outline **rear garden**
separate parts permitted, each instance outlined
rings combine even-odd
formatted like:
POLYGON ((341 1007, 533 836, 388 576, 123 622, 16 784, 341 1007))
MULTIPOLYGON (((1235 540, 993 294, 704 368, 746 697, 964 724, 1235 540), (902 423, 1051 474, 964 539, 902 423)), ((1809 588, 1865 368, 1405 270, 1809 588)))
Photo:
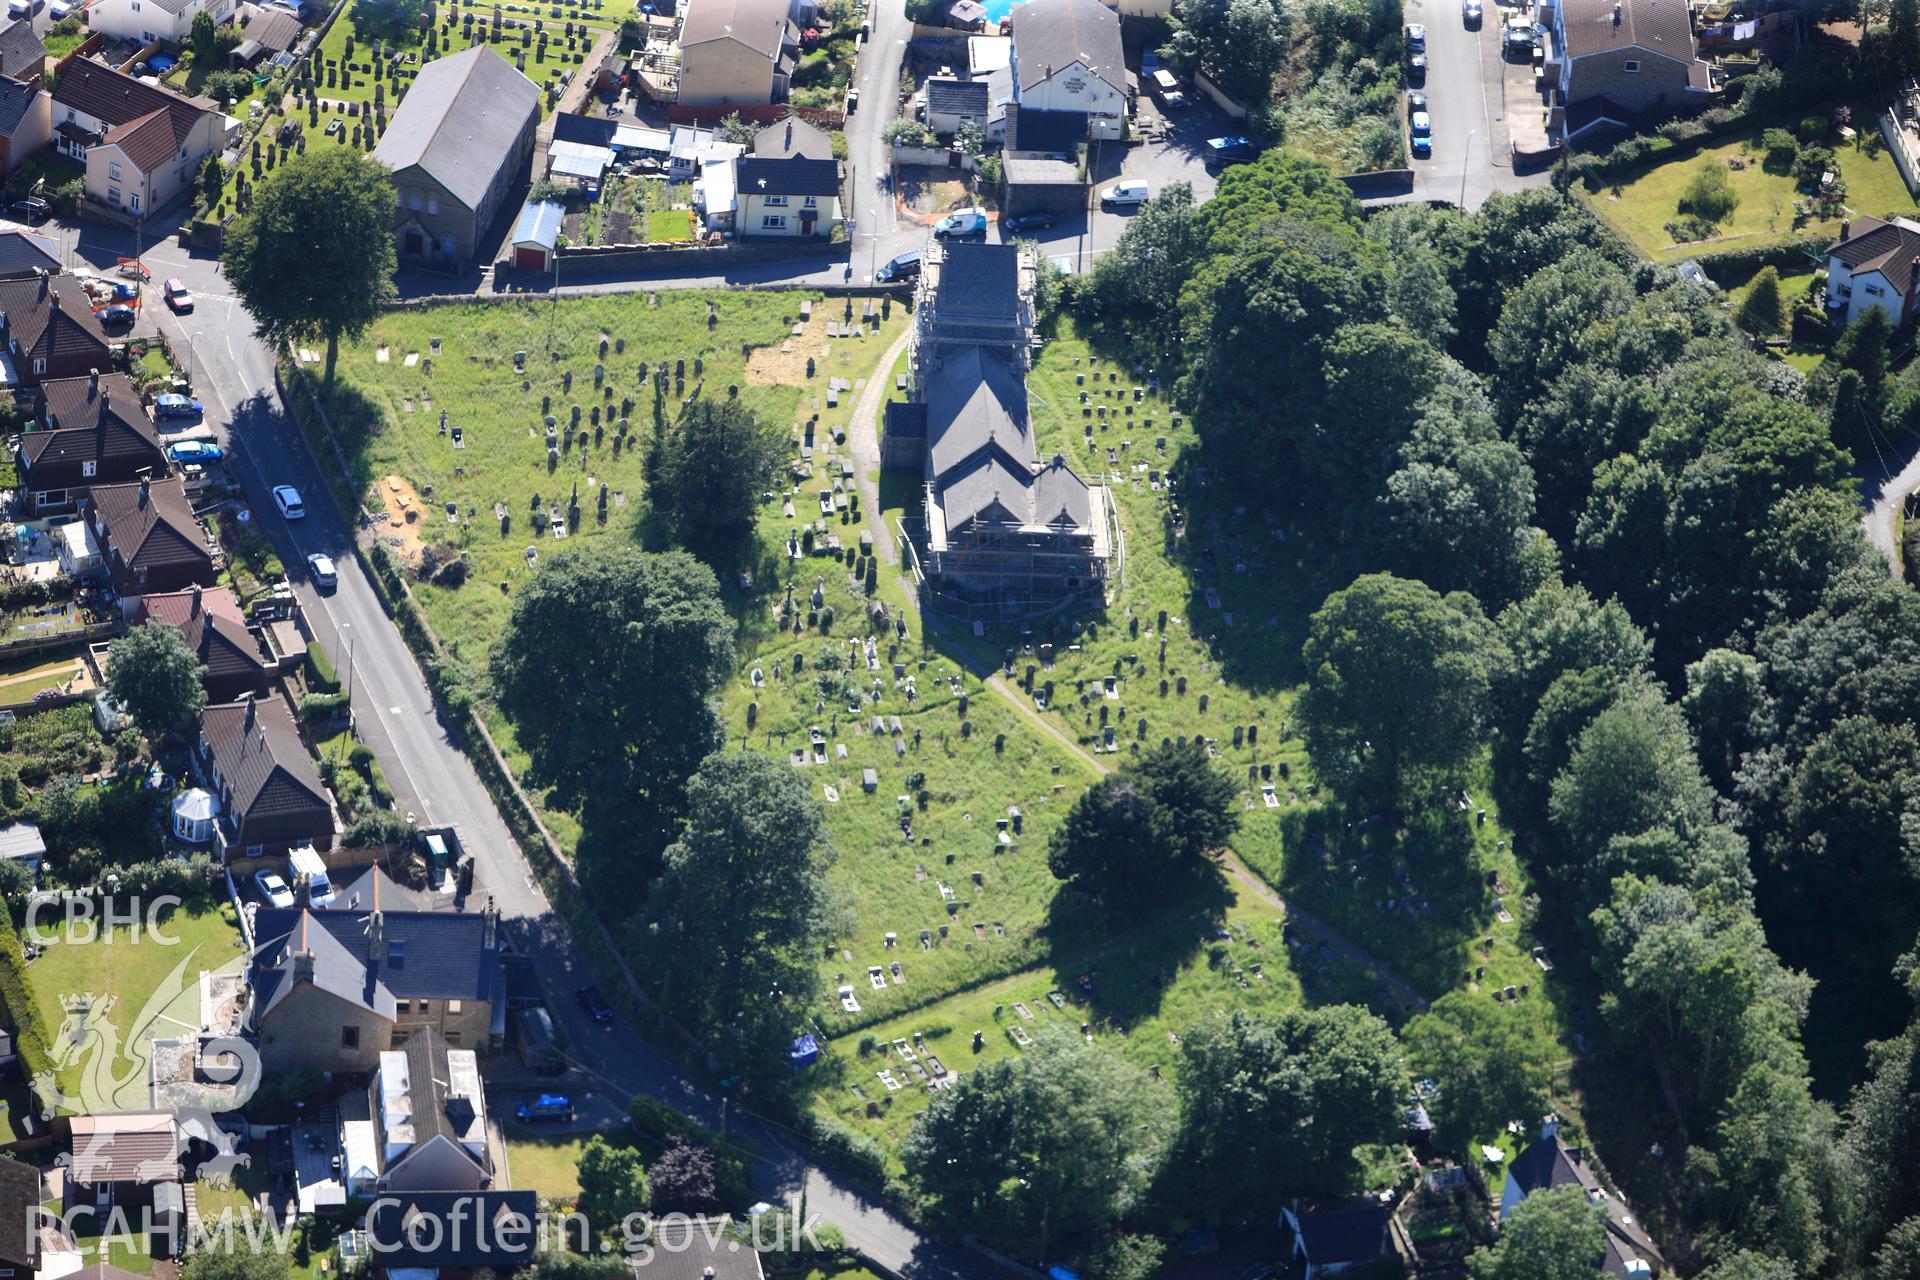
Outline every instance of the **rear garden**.
POLYGON ((1731 136, 1677 144, 1657 136, 1649 142, 1645 159, 1617 174, 1599 160, 1586 160, 1586 197, 1601 217, 1622 233, 1640 252, 1659 262, 1698 254, 1757 247, 1800 234, 1836 235, 1842 220, 1854 211, 1875 215, 1912 214, 1917 207, 1875 127, 1871 111, 1861 105, 1830 113, 1770 119, 1731 136))
POLYGON ((691 242, 697 231, 691 209, 684 203, 685 186, 677 189, 661 177, 615 176, 604 181, 596 200, 576 202, 570 197, 562 229, 569 244, 596 245, 691 242))

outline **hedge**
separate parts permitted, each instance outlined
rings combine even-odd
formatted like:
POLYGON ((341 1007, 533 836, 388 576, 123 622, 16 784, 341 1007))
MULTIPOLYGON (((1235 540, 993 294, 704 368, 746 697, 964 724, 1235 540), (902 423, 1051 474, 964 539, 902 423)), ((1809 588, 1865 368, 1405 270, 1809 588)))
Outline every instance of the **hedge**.
POLYGON ((340 690, 341 683, 336 670, 321 646, 316 642, 309 645, 306 650, 306 672, 307 682, 311 689, 320 693, 333 693, 340 690))
POLYGON ((349 694, 341 693, 311 693, 301 699, 300 708, 303 718, 310 722, 324 722, 335 718, 349 705, 349 694))
POLYGON ((54 1065, 47 1036, 25 975, 26 961, 22 944, 9 913, 0 910, 0 1016, 13 1032, 16 1052, 25 1078, 30 1082, 43 1072, 52 1073, 54 1065))
POLYGON ((1801 268, 1808 263, 1808 251, 1823 260, 1831 238, 1823 234, 1805 234, 1782 241, 1701 255, 1694 259, 1714 282, 1724 288, 1736 287, 1767 265, 1781 270, 1801 268))

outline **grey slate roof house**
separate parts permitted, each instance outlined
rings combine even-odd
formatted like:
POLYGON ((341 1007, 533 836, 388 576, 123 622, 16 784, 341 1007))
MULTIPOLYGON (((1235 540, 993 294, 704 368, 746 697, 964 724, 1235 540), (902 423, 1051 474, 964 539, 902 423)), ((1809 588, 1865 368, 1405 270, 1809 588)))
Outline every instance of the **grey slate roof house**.
POLYGON ((67 511, 96 485, 136 483, 144 476, 156 479, 168 475, 168 464, 153 425, 125 374, 54 380, 42 384, 44 427, 20 435, 16 451, 16 471, 34 513, 67 511))
POLYGON ((50 238, 30 232, 15 230, 0 232, 0 279, 30 278, 41 272, 58 272, 62 264, 58 244, 50 238))
POLYGON ((257 949, 249 971, 252 1029, 259 1037, 263 1064, 268 1070, 299 1067, 370 1073, 386 1052, 404 1048, 418 1029, 433 1028, 450 1048, 486 1048, 504 1029, 505 1012, 497 914, 490 905, 479 913, 386 910, 383 905, 347 910, 269 909, 256 916, 257 949))
POLYGON ((683 14, 680 33, 681 64, 677 98, 681 106, 729 106, 762 105, 785 100, 798 59, 800 31, 794 20, 799 5, 793 0, 690 0, 683 14))
POLYGON ((925 81, 926 103, 926 123, 935 134, 950 135, 967 122, 972 122, 984 131, 988 122, 990 96, 988 80, 965 80, 952 77, 934 76, 925 81))
POLYGON ((35 31, 31 20, 8 21, 0 30, 0 76, 17 82, 38 83, 43 74, 47 51, 41 37, 35 31))
POLYGON ((1569 1146, 1558 1132, 1558 1119, 1549 1115, 1542 1127, 1541 1137, 1515 1157, 1509 1166, 1498 1214, 1504 1222, 1520 1202, 1533 1192, 1567 1186, 1580 1187, 1592 1203, 1605 1210, 1605 1254, 1594 1263, 1614 1277, 1645 1276, 1649 1270, 1664 1271, 1666 1260, 1624 1200, 1610 1193, 1600 1182, 1581 1149, 1569 1146))
POLYGON ((462 267, 484 248, 479 241, 504 207, 507 194, 528 172, 538 118, 539 88, 486 45, 425 64, 372 154, 391 171, 396 193, 395 229, 401 263, 447 269, 462 267))
POLYGON ((1031 250, 1011 245, 935 242, 924 255, 908 361, 913 401, 925 407, 922 421, 891 413, 887 423, 924 434, 925 564, 940 609, 963 616, 1014 618, 1046 612, 1089 591, 1102 589, 1110 559, 1105 493, 1088 486, 1059 455, 1043 462, 1037 457, 1025 382, 1034 344, 1032 296, 1036 263, 1031 250))
POLYGON ((199 714, 198 761, 207 789, 220 798, 222 812, 216 827, 216 844, 225 858, 281 854, 307 843, 319 849, 331 848, 335 822, 330 799, 284 700, 270 697, 206 706, 199 714))
POLYGON ((742 236, 829 237, 840 216, 839 193, 840 169, 837 161, 802 158, 770 158, 754 154, 733 160, 737 203, 736 226, 742 236))
POLYGON ((34 1227, 33 1212, 40 1204, 40 1171, 33 1166, 6 1156, 0 1156, 0 1277, 12 1277, 16 1280, 30 1280, 40 1262, 39 1232, 34 1227))
POLYGON ((1023 109, 1072 112, 1090 116, 1092 135, 1104 141, 1120 138, 1128 102, 1128 82, 1118 14, 1097 0, 1029 0, 1013 12, 1012 59, 1016 100, 1023 109))
POLYGON ((774 159, 795 158, 826 161, 834 160, 831 140, 827 133, 797 116, 789 115, 762 128, 755 135, 751 153, 756 157, 774 159))

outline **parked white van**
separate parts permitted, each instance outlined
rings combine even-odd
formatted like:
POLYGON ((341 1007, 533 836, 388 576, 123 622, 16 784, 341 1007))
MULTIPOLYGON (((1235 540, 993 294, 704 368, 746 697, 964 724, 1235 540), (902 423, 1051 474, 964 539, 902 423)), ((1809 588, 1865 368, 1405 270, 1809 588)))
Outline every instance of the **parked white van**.
POLYGON ((297 887, 304 881, 308 888, 308 900, 313 907, 324 907, 333 900, 334 891, 329 879, 327 869, 319 853, 309 844, 292 849, 289 856, 289 877, 297 887))
POLYGON ((1101 203, 1106 206, 1136 206, 1146 203, 1149 198, 1149 188, 1147 183, 1134 181, 1116 183, 1101 193, 1101 203))

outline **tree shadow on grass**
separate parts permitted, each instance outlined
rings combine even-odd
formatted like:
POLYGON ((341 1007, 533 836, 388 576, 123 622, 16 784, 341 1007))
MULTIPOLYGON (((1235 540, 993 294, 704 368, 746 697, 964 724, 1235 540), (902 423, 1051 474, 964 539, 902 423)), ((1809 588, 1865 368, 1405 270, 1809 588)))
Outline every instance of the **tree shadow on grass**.
MULTIPOLYGON (((386 428, 384 410, 358 387, 340 376, 329 386, 316 374, 310 384, 325 414, 324 423, 315 419, 298 384, 288 386, 289 399, 295 403, 297 420, 305 424, 309 441, 327 475, 338 477, 340 464, 345 464, 347 480, 355 486, 356 497, 376 480, 371 453, 372 439, 386 428)), ((237 429, 247 427, 245 406, 234 423, 237 429)))
POLYGON ((1130 1027, 1158 1012, 1165 994, 1181 970, 1221 927, 1234 896, 1227 882, 1209 862, 1168 876, 1154 903, 1145 908, 1106 908, 1069 888, 1053 897, 1045 930, 1054 964, 1056 989, 1073 999, 1088 1001, 1096 1014, 1120 1027, 1130 1027))

